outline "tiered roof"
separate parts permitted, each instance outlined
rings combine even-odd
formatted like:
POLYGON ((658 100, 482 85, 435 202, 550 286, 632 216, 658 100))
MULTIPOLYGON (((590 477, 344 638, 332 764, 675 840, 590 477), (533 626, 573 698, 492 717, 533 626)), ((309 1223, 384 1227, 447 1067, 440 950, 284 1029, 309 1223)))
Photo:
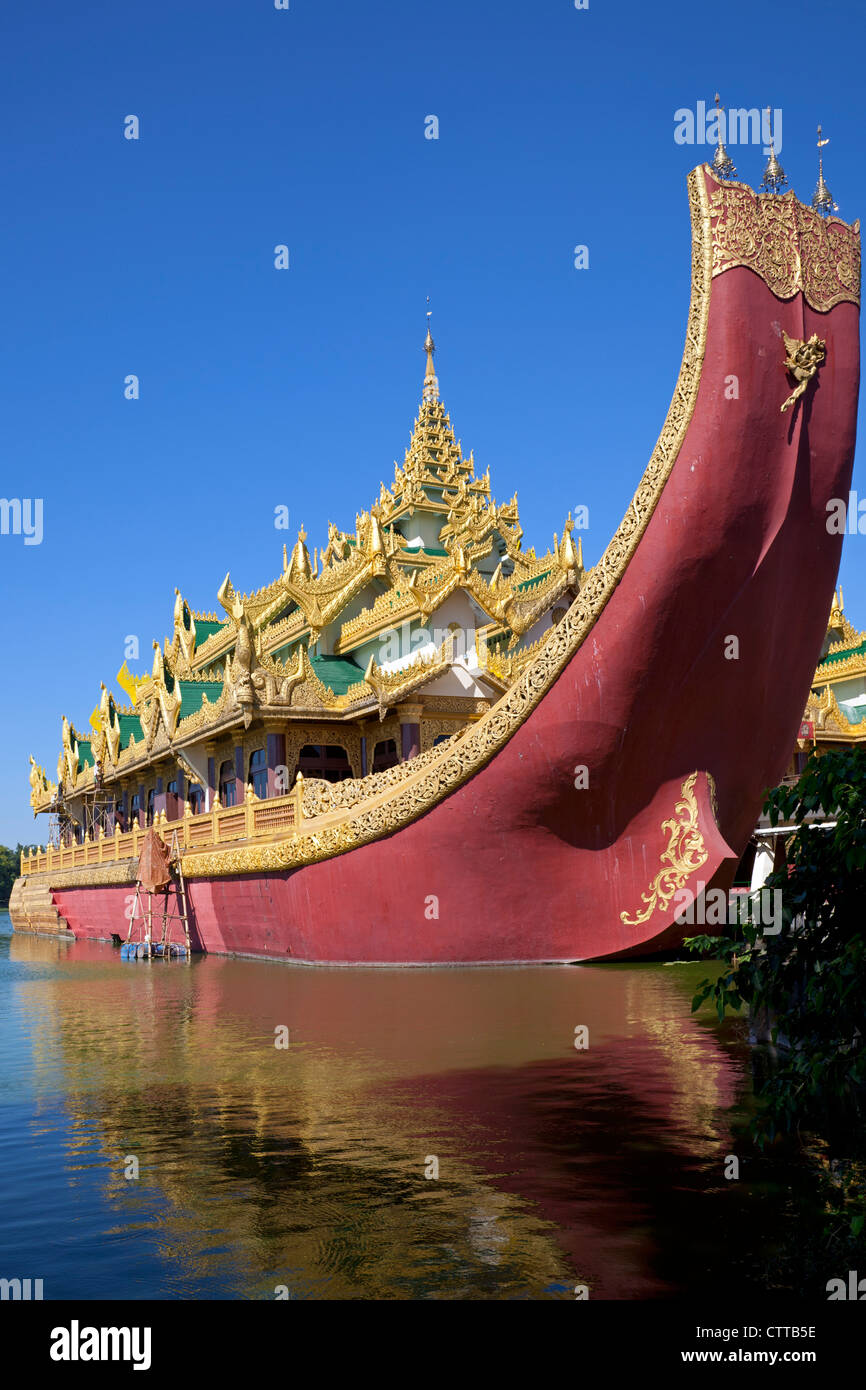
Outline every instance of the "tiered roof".
POLYGON ((223 613, 194 611, 175 589, 173 633, 161 646, 155 641, 151 674, 135 676, 124 665, 116 679, 128 700, 123 705, 104 687, 88 733, 80 735, 65 719, 57 785, 31 760, 33 810, 46 809, 59 786, 68 794, 85 788, 97 760, 109 778, 243 720, 247 726, 256 713, 280 714, 289 719, 350 718, 387 707, 447 670, 455 656, 447 645, 394 671, 378 665, 369 646, 382 632, 405 623, 422 626, 453 592, 464 591, 488 618, 477 651, 481 662, 489 639, 495 639, 497 670, 483 669, 494 695, 503 688, 503 651, 509 650, 508 671, 519 672, 521 640, 558 600, 572 601, 583 578, 582 553, 572 539, 570 518, 562 538, 542 557, 523 549, 517 497, 498 505, 491 495, 489 471, 476 476, 473 453, 465 457, 441 398, 434 366, 434 344, 428 328, 422 400, 401 465, 395 463, 393 485, 381 484, 375 502, 356 516, 354 534, 328 523, 327 541, 310 556, 303 525, 290 555, 284 546, 282 572, 266 586, 247 594, 237 592, 228 574, 216 595, 223 613))

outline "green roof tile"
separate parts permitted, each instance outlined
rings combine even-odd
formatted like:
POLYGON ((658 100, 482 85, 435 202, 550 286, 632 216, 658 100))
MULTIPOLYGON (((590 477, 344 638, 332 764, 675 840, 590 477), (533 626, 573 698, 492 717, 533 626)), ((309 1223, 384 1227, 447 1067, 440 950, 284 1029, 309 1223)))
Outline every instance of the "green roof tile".
POLYGON ((116 715, 120 728, 120 749, 128 748, 131 737, 135 738, 136 744, 140 743, 144 736, 138 715, 121 714, 116 715))
POLYGON ((521 583, 516 586, 518 590, 525 591, 530 589, 541 583, 552 571, 548 570, 521 583))
POLYGON ((178 717, 179 721, 196 712, 201 708, 205 693, 211 704, 215 704, 222 694, 224 687, 221 682, 195 682, 180 680, 181 696, 181 705, 178 717))
POLYGON ((196 631, 196 648, 202 646, 206 640, 216 632, 221 631, 226 625, 227 620, 222 622, 202 619, 195 619, 196 631))
POLYGON ((344 695, 350 686, 363 680, 363 670, 353 662, 336 656, 311 656, 311 663, 318 678, 337 695, 344 695))
POLYGON ((828 654, 820 664, 830 664, 840 662, 854 655, 866 654, 866 639, 858 645, 847 648, 828 654))

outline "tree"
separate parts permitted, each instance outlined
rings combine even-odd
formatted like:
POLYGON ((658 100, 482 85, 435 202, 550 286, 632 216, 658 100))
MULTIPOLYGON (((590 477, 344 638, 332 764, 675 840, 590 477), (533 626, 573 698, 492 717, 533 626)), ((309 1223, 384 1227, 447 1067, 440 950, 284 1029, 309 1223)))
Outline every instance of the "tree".
POLYGON ((686 942, 691 950, 721 958, 725 967, 715 981, 703 980, 692 1005, 694 1011, 711 998, 720 1018, 747 1005, 752 1019, 764 1024, 775 1050, 755 1055, 755 1093, 759 1103, 751 1134, 760 1147, 789 1136, 799 1144, 816 1178, 811 1218, 817 1247, 838 1255, 855 1251, 866 1221, 866 1049, 863 1036, 866 985, 866 747, 812 755, 796 786, 771 790, 765 804, 772 825, 789 822, 797 827, 787 845, 787 865, 768 878, 766 888, 781 894, 781 932, 767 935, 759 923, 738 923, 726 937, 698 936, 686 942))
POLYGON ((15 850, 0 845, 0 909, 8 907, 12 887, 20 872, 20 857, 23 850, 36 846, 23 846, 19 843, 15 850))
POLYGON ((689 948, 721 957, 728 967, 715 982, 704 981, 693 1003, 694 1010, 712 996, 720 1018, 745 1003, 753 1016, 769 1020, 773 1042, 781 1046, 780 1063, 762 1080, 758 1094, 764 1103, 757 1130, 767 1137, 805 1125, 862 1127, 866 1121, 866 1054, 862 1033, 866 983, 866 748, 836 750, 810 759, 796 786, 771 790, 764 806, 774 827, 783 820, 798 826, 788 846, 786 867, 770 876, 765 887, 781 894, 782 930, 776 935, 762 935, 761 924, 739 923, 730 937, 691 937, 689 948))

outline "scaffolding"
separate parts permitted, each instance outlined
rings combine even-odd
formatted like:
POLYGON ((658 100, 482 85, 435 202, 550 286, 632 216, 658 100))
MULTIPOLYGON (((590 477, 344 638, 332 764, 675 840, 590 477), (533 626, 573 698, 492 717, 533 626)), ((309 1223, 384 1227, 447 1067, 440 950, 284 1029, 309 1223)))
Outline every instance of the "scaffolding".
POLYGON ((47 842, 52 848, 61 849, 73 840, 77 825, 63 799, 59 797, 55 797, 50 806, 48 818, 48 825, 47 842))
POLYGON ((121 958, 129 960, 156 958, 191 960, 187 893, 182 866, 182 853, 175 829, 168 851, 169 876, 165 886, 154 891, 145 888, 142 882, 140 861, 134 899, 129 915, 129 925, 125 942, 121 946, 121 958), (154 900, 162 897, 161 909, 157 903, 157 927, 154 933, 154 900), (178 923, 182 928, 183 940, 177 939, 180 934, 176 930, 178 923), (161 915, 161 933, 158 919, 161 915), (170 902, 174 891, 174 904, 170 902))
POLYGON ((94 765, 92 787, 82 793, 81 826, 83 840, 97 841, 101 834, 105 835, 109 834, 109 820, 116 816, 118 807, 114 797, 105 787, 101 764, 98 759, 94 765))

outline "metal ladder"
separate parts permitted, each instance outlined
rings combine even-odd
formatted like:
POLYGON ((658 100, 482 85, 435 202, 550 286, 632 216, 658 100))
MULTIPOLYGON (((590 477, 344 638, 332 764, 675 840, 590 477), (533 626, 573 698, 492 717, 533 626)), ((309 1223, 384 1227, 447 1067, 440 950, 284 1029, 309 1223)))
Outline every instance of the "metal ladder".
POLYGON ((162 934, 159 942, 153 942, 153 894, 147 893, 147 907, 143 904, 140 881, 136 883, 136 891, 126 941, 121 947, 121 958, 128 959, 185 957, 188 961, 191 957, 187 892, 182 866, 182 855, 178 839, 178 831, 174 830, 169 851, 169 862, 177 874, 176 890, 180 910, 179 914, 169 913, 169 898, 172 884, 166 886, 162 914, 162 934), (182 922, 184 931, 184 945, 170 941, 170 924, 178 920, 182 922), (133 929, 140 915, 144 929, 143 940, 132 941, 133 929))

